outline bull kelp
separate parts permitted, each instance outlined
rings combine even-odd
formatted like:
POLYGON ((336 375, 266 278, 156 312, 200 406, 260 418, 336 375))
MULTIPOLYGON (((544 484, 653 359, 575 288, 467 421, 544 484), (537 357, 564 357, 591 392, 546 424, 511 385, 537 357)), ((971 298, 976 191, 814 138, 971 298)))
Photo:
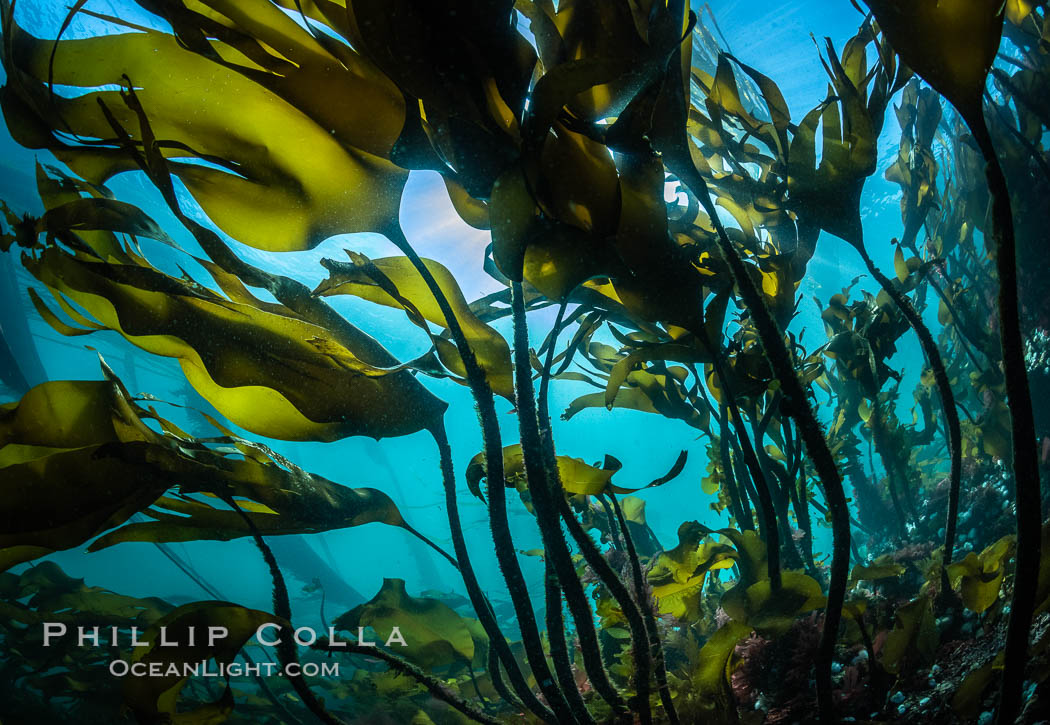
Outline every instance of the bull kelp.
POLYGON ((680 0, 107 0, 1 0, 5 181, 0 182, 0 522, 0 721, 7 723, 544 723, 1039 722, 1050 715, 1050 437, 1050 345, 1046 231, 1050 178, 1050 25, 1046 3, 1033 0, 885 0, 691 5, 680 0), (844 21, 818 40, 826 12, 844 21))

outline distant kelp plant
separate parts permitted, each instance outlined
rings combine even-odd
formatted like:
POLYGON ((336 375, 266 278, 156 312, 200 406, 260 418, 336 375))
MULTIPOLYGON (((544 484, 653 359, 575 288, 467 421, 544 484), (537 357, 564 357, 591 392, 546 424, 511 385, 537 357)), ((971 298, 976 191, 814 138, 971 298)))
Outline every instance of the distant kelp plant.
POLYGON ((819 46, 829 93, 795 121, 775 80, 724 51, 683 1, 527 0, 419 4, 405 0, 134 0, 170 34, 73 5, 60 37, 79 12, 112 27, 95 38, 38 39, 17 24, 14 5, 2 0, 4 85, 0 105, 14 140, 58 160, 34 171, 45 214, 33 217, 7 207, 0 250, 21 253, 35 310, 62 336, 116 333, 141 352, 177 359, 187 382, 233 427, 281 441, 325 441, 429 432, 437 447, 453 551, 445 552, 413 529, 387 494, 314 476, 210 415, 214 436, 191 436, 127 389, 103 361, 100 380, 45 382, 0 408, 2 681, 14 722, 113 722, 122 703, 139 722, 549 722, 809 722, 975 719, 996 707, 1000 724, 1044 715, 1050 663, 1050 564, 1041 554, 1050 420, 1033 412, 1032 397, 1050 391, 1050 313, 1046 275, 1035 264, 1045 253, 1050 30, 1044 2, 871 2, 854 38, 819 46), (150 647, 124 656, 168 663, 260 656, 248 641, 259 623, 290 624, 290 593, 267 539, 372 523, 405 528, 454 563, 468 596, 410 595, 404 580, 389 577, 373 599, 332 619, 333 635, 301 649, 289 638, 273 652, 281 665, 347 655, 356 670, 341 680, 273 679, 217 690, 190 678, 115 681, 80 648, 42 649, 36 626, 46 621, 145 629, 150 647), (620 481, 615 457, 593 465, 557 451, 548 391, 567 382, 592 386, 561 415, 624 408, 667 417, 696 430, 708 464, 694 503, 729 514, 726 529, 685 520, 669 546, 646 523, 643 490, 678 479, 691 452, 647 483, 620 481), (273 613, 215 600, 178 605, 103 592, 35 560, 64 549, 252 537, 273 576, 273 613), (401 228, 401 196, 410 171, 437 171, 460 218, 492 236, 481 265, 505 289, 471 303, 448 268, 419 255, 401 228), (328 277, 315 289, 245 261, 229 242, 289 254, 356 231, 384 234, 403 256, 323 260, 328 277), (855 279, 817 306, 827 335, 816 346, 794 327, 821 231, 852 246, 878 287, 867 291, 855 279), (460 522, 456 464, 484 507, 512 611, 498 611, 479 584, 460 522), (887 178, 902 190, 899 238, 864 239, 861 200, 888 119, 901 129, 887 178), (432 343, 426 355, 403 362, 325 300, 341 294, 398 310, 432 343), (447 406, 425 384, 438 376, 465 384, 474 399, 484 447, 471 461, 454 462, 444 424, 447 406), (543 591, 528 589, 510 528, 507 489, 516 491, 542 538, 543 591), (129 171, 148 179, 183 230, 164 229, 141 208, 116 198, 106 183, 129 171), (154 646, 161 627, 226 626, 233 635, 217 651, 154 646), (926 362, 907 415, 893 354, 915 333, 926 362), (151 264, 139 240, 164 243, 196 262, 209 278, 169 275, 151 264), (529 349, 529 313, 553 306, 557 318, 538 350, 529 349), (385 639, 399 625, 410 646, 372 648, 356 639, 367 626, 385 639), (513 403, 518 436, 497 420, 496 395, 513 403), (869 250, 894 244, 893 275, 878 270, 869 250), (832 550, 821 553, 817 533, 830 526, 832 550), (491 323, 510 317, 510 342, 491 323))

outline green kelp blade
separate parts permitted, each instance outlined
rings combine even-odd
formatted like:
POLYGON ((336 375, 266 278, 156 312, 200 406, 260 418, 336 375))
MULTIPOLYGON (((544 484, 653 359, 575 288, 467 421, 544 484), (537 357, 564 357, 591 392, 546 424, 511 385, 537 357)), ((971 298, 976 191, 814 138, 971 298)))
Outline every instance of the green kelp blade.
POLYGON ((409 434, 438 424, 446 405, 425 391, 408 372, 368 365, 321 327, 290 316, 274 314, 243 303, 229 301, 201 287, 142 266, 109 264, 80 259, 53 247, 24 262, 31 272, 52 289, 78 304, 100 323, 149 353, 178 358, 189 383, 231 421, 254 433, 284 440, 334 440, 351 435, 366 435, 377 438, 409 434))
POLYGON ((735 647, 752 633, 752 627, 731 620, 713 634, 700 650, 698 666, 691 676, 693 682, 699 693, 701 702, 709 718, 714 722, 731 722, 735 720, 735 703, 730 685, 735 647))
POLYGON ((18 575, 13 591, 4 595, 9 600, 25 600, 29 620, 26 624, 34 624, 40 621, 54 621, 82 623, 87 626, 126 625, 130 622, 140 627, 148 626, 169 612, 173 606, 158 598, 137 598, 112 592, 99 587, 85 585, 84 580, 70 577, 55 562, 45 561, 28 568, 18 575))
POLYGON ((183 675, 183 667, 208 662, 213 672, 216 664, 228 665, 232 663, 242 648, 263 625, 272 624, 284 630, 273 635, 289 637, 291 625, 272 614, 221 601, 204 601, 181 606, 160 619, 139 638, 148 646, 133 649, 129 664, 156 668, 160 675, 145 677, 127 676, 123 682, 124 703, 141 722, 157 722, 163 720, 186 725, 199 725, 224 722, 235 706, 228 683, 220 700, 188 712, 178 712, 179 694, 189 678, 183 675), (162 627, 165 641, 179 643, 175 646, 161 645, 162 627))
POLYGON ((658 554, 648 574, 648 580, 660 612, 691 622, 697 621, 701 618, 700 603, 708 573, 712 571, 729 568, 735 564, 738 557, 737 551, 731 545, 704 540, 707 534, 689 521, 679 526, 678 534, 679 542, 674 548, 658 554))
MULTIPOLYGON (((595 495, 606 490, 615 471, 591 466, 578 459, 565 456, 557 456, 559 474, 565 490, 570 493, 595 495)), ((520 444, 514 444, 503 448, 503 460, 506 486, 516 488, 520 491, 526 490, 525 469, 523 452, 520 444)), ((481 491, 481 481, 486 478, 485 457, 483 452, 475 455, 467 466, 466 473, 468 487, 475 496, 483 498, 481 491)), ((612 487, 617 493, 627 491, 612 487)))
POLYGON ((321 49, 307 32, 269 3, 228 2, 226 10, 236 18, 231 25, 251 38, 257 33, 278 45, 257 44, 277 67, 263 70, 222 39, 214 39, 208 57, 181 46, 175 36, 154 30, 60 41, 54 55, 53 82, 87 90, 71 99, 48 95, 47 82, 53 42, 33 38, 10 19, 4 33, 16 37, 17 52, 4 63, 10 78, 3 110, 24 146, 50 149, 79 176, 96 185, 136 166, 123 150, 68 144, 55 134, 73 132, 78 138, 111 139, 112 131, 97 102, 102 99, 123 127, 136 135, 137 119, 113 91, 96 88, 132 82, 166 155, 173 159, 172 168, 211 220, 232 237, 251 246, 276 252, 310 249, 334 234, 380 230, 397 215, 406 173, 378 155, 388 149, 403 121, 401 100, 382 76, 364 66, 359 74, 341 70, 344 64, 321 49), (257 21, 260 10, 284 19, 281 28, 257 21), (356 105, 343 115, 336 108, 352 98, 356 105), (329 81, 346 89, 333 94, 329 81), (288 52, 299 66, 278 54, 288 52), (272 36, 286 34, 280 42, 272 36))
POLYGON ((684 368, 672 368, 664 372, 651 372, 654 368, 647 369, 643 368, 627 372, 624 386, 617 389, 610 405, 608 392, 586 394, 572 401, 561 417, 567 421, 586 408, 623 408, 659 414, 669 418, 682 420, 697 429, 705 430, 709 422, 709 411, 697 409, 686 397, 682 388, 684 368))
POLYGON ((857 564, 853 567, 849 578, 848 589, 852 587, 861 581, 873 581, 890 578, 896 578, 904 574, 905 570, 904 566, 891 560, 889 556, 878 557, 871 565, 857 564))
POLYGON ((728 538, 737 552, 737 562, 740 568, 740 578, 737 585, 742 585, 746 588, 757 582, 768 579, 767 553, 765 544, 755 531, 740 531, 728 528, 713 530, 704 528, 708 534, 717 534, 728 538))
POLYGON ((165 471, 155 471, 153 457, 160 437, 146 426, 138 416, 120 386, 110 381, 52 381, 30 388, 19 402, 0 407, 0 477, 4 481, 0 507, 0 568, 5 568, 57 551, 75 547, 149 506, 163 491, 179 482, 165 471))
MULTIPOLYGON (((683 450, 668 473, 639 488, 627 488, 614 485, 611 480, 619 467, 612 468, 593 466, 578 458, 562 455, 557 456, 558 473, 565 493, 576 495, 599 495, 608 491, 618 494, 633 494, 645 488, 660 486, 673 480, 682 472, 686 455, 683 450)), ((506 485, 522 491, 527 490, 523 452, 520 444, 514 444, 503 448, 504 470, 506 485)), ((465 473, 469 490, 479 498, 483 498, 481 491, 481 481, 486 478, 485 457, 483 452, 474 455, 468 465, 465 473)))
POLYGON ((72 449, 118 441, 127 442, 133 441, 156 442, 160 437, 140 419, 133 404, 118 384, 108 380, 96 381, 49 381, 30 388, 18 402, 0 407, 0 464, 15 462, 13 455, 6 452, 9 446, 30 446, 48 449, 72 449))
POLYGON ((584 59, 597 68, 573 72, 585 76, 581 80, 567 83, 560 79, 558 85, 564 86, 555 101, 545 104, 556 112, 564 105, 573 117, 593 122, 620 115, 632 100, 646 89, 666 64, 671 53, 682 40, 690 37, 690 14, 685 3, 621 4, 571 2, 548 8, 561 39, 560 45, 552 37, 549 47, 562 49, 557 65, 549 54, 543 58, 549 75, 560 68, 573 69, 584 59))
POLYGON ((137 207, 131 204, 112 199, 100 198, 79 198, 49 209, 39 219, 37 223, 38 232, 50 235, 58 235, 67 232, 98 231, 118 232, 138 236, 148 237, 174 246, 170 237, 148 216, 137 207))
MULTIPOLYGON (((526 167, 527 174, 534 174, 536 178, 530 177, 530 188, 541 189, 544 213, 557 220, 563 225, 587 235, 602 239, 615 232, 621 204, 618 189, 619 182, 616 165, 606 146, 557 122, 545 139, 534 167, 526 167)), ((545 244, 546 240, 541 237, 530 240, 530 244, 545 244)), ((596 265, 600 258, 590 260, 591 265, 596 265)), ((585 264, 588 260, 580 259, 577 264, 585 264)), ((570 263, 569 254, 564 262, 570 263)))
MULTIPOLYGON (((208 34, 211 47, 195 46, 191 49, 213 60, 212 49, 221 57, 221 63, 265 87, 323 128, 342 144, 388 159, 405 117, 404 99, 396 85, 360 53, 361 45, 355 44, 344 4, 301 2, 297 0, 207 0, 206 4, 213 12, 172 13, 167 16, 180 40, 202 31, 208 34), (342 39, 312 31, 299 22, 302 12, 323 23, 342 39)), ((151 12, 155 5, 147 0, 135 0, 151 12)))
POLYGON ((611 410, 621 388, 626 382, 629 374, 643 363, 653 361, 672 361, 686 363, 707 363, 712 361, 709 354, 699 346, 694 346, 672 343, 665 343, 641 348, 633 350, 615 364, 610 372, 609 378, 606 386, 605 399, 606 407, 611 410))
POLYGON ((149 506, 168 488, 178 484, 178 478, 155 467, 156 446, 143 442, 105 444, 58 452, 0 468, 5 482, 0 504, 0 560, 7 567, 50 552, 72 548, 117 525, 149 506))
POLYGON ((127 541, 174 542, 198 540, 229 540, 251 535, 251 530, 240 514, 218 503, 232 497, 259 531, 268 535, 307 534, 378 523, 402 528, 448 559, 448 555, 406 521, 394 501, 379 489, 344 486, 300 468, 263 445, 231 436, 227 435, 218 441, 232 443, 233 449, 211 448, 180 440, 180 449, 185 455, 169 460, 168 464, 180 477, 179 496, 163 496, 141 513, 153 520, 129 523, 100 537, 88 549, 94 551, 127 541))
MULTIPOLYGON (((37 191, 46 211, 44 217, 34 221, 36 235, 47 231, 49 238, 56 238, 65 243, 84 243, 96 257, 109 261, 130 262, 133 258, 118 240, 116 231, 155 239, 171 246, 175 244, 153 219, 132 205, 121 205, 83 210, 85 202, 91 206, 95 202, 113 203, 112 193, 103 186, 97 186, 71 176, 61 169, 51 166, 44 167, 38 162, 36 166, 37 191), (45 230, 43 219, 55 213, 45 230)), ((31 247, 36 244, 26 243, 31 247)))
POLYGON ((826 606, 826 599, 818 582, 802 572, 784 571, 782 575, 782 585, 780 590, 772 592, 770 580, 765 579, 742 589, 739 585, 725 595, 722 600, 722 608, 736 621, 744 622, 765 635, 777 636, 787 631, 799 615, 826 606))
POLYGON ((678 532, 679 546, 661 554, 650 575, 650 583, 666 597, 668 609, 678 617, 695 610, 698 592, 708 571, 739 565, 740 575, 735 584, 722 598, 721 606, 732 619, 764 632, 774 634, 784 631, 798 615, 826 605, 820 584, 807 575, 797 572, 782 572, 782 589, 773 593, 768 576, 765 543, 752 531, 741 532, 733 529, 713 530, 695 521, 683 523, 678 532), (716 534, 725 537, 731 544, 710 542, 703 539, 716 534))
POLYGON ((473 228, 481 230, 489 230, 491 225, 487 201, 477 200, 468 194, 462 185, 447 176, 441 176, 454 209, 463 221, 473 228))
MULTIPOLYGON (((244 465, 233 472, 209 471, 205 465, 196 466, 180 461, 184 470, 197 477, 213 473, 217 476, 210 488, 217 490, 225 486, 248 499, 237 502, 261 533, 268 535, 309 534, 378 522, 407 529, 429 545, 434 546, 405 522, 396 505, 387 495, 375 489, 345 487, 310 474, 307 486, 276 466, 244 465), (265 482, 247 480, 250 476, 257 479, 265 475, 265 482), (292 489, 279 489, 282 484, 296 486, 292 489), (244 469, 254 469, 247 476, 244 469)), ((97 551, 123 542, 146 541, 159 543, 204 540, 224 541, 252 535, 240 514, 227 508, 210 504, 206 498, 164 496, 153 502, 152 506, 141 512, 153 520, 128 523, 103 535, 91 544, 88 551, 97 551)), ((206 493, 207 481, 199 481, 197 488, 206 493)))
MULTIPOLYGON (((329 271, 329 277, 318 286, 314 294, 324 296, 350 294, 385 306, 406 310, 412 320, 425 329, 428 322, 447 328, 447 322, 435 298, 418 272, 407 257, 392 257, 372 260, 348 251, 352 260, 350 264, 328 260, 322 262, 329 271)), ((505 339, 494 329, 482 321, 473 313, 458 284, 448 269, 436 261, 424 259, 423 263, 429 269, 448 302, 494 393, 513 400, 513 386, 509 347, 505 339)), ((458 350, 448 341, 432 334, 441 361, 452 372, 462 377, 466 374, 458 350)))
POLYGON ((89 548, 93 551, 124 541, 224 540, 251 535, 248 526, 236 511, 209 505, 208 499, 225 501, 234 496, 261 532, 275 534, 303 534, 378 522, 402 528, 435 547, 406 522, 389 496, 371 488, 353 489, 306 472, 262 445, 230 436, 199 442, 153 412, 140 409, 106 367, 107 381, 53 381, 34 387, 17 403, 0 407, 0 467, 5 485, 0 502, 0 565, 4 568, 60 550, 72 548, 103 534, 89 548), (140 512, 154 520, 127 524, 128 519, 140 512), (145 418, 155 419, 163 433, 157 433, 144 423, 145 418), (163 495, 177 488, 178 495, 163 495))
MULTIPOLYGON (((156 598, 138 598, 86 585, 84 580, 68 576, 55 562, 45 561, 22 569, 20 574, 0 573, 0 626, 5 638, 5 660, 9 674, 18 673, 18 694, 7 696, 4 701, 5 714, 10 714, 20 701, 21 693, 37 693, 44 698, 77 703, 72 706, 81 712, 91 709, 108 722, 121 702, 121 679, 113 676, 106 665, 120 656, 120 650, 110 646, 114 630, 120 630, 116 637, 121 649, 129 644, 128 628, 135 627, 141 632, 173 609, 171 604, 156 598), (93 630, 98 636, 97 646, 79 639, 79 627, 90 637, 93 630), (42 633, 56 635, 41 648, 42 633)), ((67 720, 68 711, 55 709, 52 715, 30 714, 31 722, 58 722, 67 720)))
POLYGON ((881 664, 890 674, 899 674, 907 667, 921 666, 933 661, 939 640, 931 599, 926 596, 920 596, 896 610, 895 626, 888 636, 881 652, 881 664))
POLYGON ((333 623, 337 630, 349 630, 356 638, 359 627, 371 627, 378 636, 377 642, 382 645, 391 637, 394 627, 398 628, 407 646, 392 645, 397 654, 428 670, 472 663, 475 656, 475 634, 470 619, 460 615, 442 601, 426 597, 413 597, 407 593, 404 579, 386 578, 375 597, 340 616, 333 623))
POLYGON ((906 64, 943 95, 965 115, 980 113, 986 77, 1000 44, 1005 3, 1001 0, 940 0, 936 2, 899 2, 895 0, 865 0, 893 47, 906 64))
POLYGON ((523 171, 519 166, 514 166, 503 173, 493 185, 490 202, 490 216, 494 263, 501 273, 513 281, 521 281, 527 248, 538 227, 538 217, 539 211, 523 171))
POLYGON ((1005 577, 1008 562, 1012 559, 1016 548, 1016 535, 1007 535, 987 547, 979 554, 970 551, 963 560, 949 564, 947 570, 949 581, 958 589, 964 605, 969 609, 977 613, 984 612, 998 600, 1002 583, 1005 577))

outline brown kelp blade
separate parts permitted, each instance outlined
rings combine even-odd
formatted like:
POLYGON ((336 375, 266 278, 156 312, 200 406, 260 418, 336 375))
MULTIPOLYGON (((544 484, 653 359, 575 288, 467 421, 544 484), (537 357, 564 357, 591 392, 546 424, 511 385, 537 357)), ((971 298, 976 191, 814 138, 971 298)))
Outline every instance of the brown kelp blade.
POLYGON ((1000 44, 1005 3, 1000 0, 941 0, 937 2, 897 2, 893 0, 864 0, 874 13, 879 25, 905 63, 969 117, 979 113, 986 78, 1000 44))
POLYGON ((377 641, 384 643, 393 636, 395 626, 407 645, 396 649, 399 655, 427 670, 470 666, 480 649, 487 648, 487 640, 481 631, 481 643, 476 642, 476 626, 474 621, 459 614, 445 603, 430 597, 413 597, 407 593, 405 580, 387 577, 376 596, 335 619, 333 625, 339 630, 346 630, 356 636, 361 628, 371 627, 378 636, 377 641))
POLYGON ((125 541, 159 542, 233 539, 251 534, 238 513, 216 504, 230 495, 237 497, 259 529, 270 534, 305 534, 377 522, 398 526, 434 546, 407 524, 393 501, 378 489, 345 487, 300 469, 263 446, 228 435, 202 443, 150 410, 142 409, 107 368, 108 379, 100 381, 52 381, 33 388, 20 401, 0 409, 0 468, 9 484, 2 500, 3 534, 0 538, 0 562, 5 568, 59 550, 72 548, 101 535, 89 548, 94 551, 125 541), (136 513, 146 514, 152 521, 129 522, 136 513), (161 429, 159 433, 145 423, 153 419, 161 429))

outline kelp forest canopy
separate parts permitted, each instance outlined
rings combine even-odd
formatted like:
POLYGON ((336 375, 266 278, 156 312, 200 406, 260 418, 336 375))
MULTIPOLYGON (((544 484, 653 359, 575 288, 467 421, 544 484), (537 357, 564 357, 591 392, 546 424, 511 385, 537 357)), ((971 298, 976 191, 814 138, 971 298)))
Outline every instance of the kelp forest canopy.
POLYGON ((4 81, 0 105, 11 138, 35 156, 35 212, 8 197, 1 206, 0 249, 13 266, 0 326, 0 611, 0 716, 4 723, 376 723, 543 722, 547 723, 1034 722, 1050 718, 1050 523, 1044 525, 1050 441, 1050 285, 1045 267, 1050 186, 1050 21, 1039 0, 865 0, 852 37, 815 39, 827 93, 789 109, 774 67, 754 67, 731 53, 711 10, 677 0, 126 0, 128 16, 76 0, 55 35, 38 38, 22 11, 40 0, 1 0, 4 81), (285 553, 327 533, 372 523, 393 527, 456 575, 439 589, 420 588, 391 561, 380 590, 357 593, 355 580, 290 587, 285 553), (324 477, 279 451, 317 443, 337 452, 355 436, 385 441, 414 434, 432 439, 435 466, 418 485, 441 491, 440 523, 422 526, 414 492, 357 481, 352 459, 324 477), (209 596, 179 601, 111 592, 69 575, 51 557, 61 551, 94 552, 136 542, 158 548, 209 596), (30 317, 79 347, 108 338, 135 361, 169 357, 191 396, 174 402, 119 375, 104 356, 77 379, 33 381, 30 317), (497 291, 479 296, 462 273, 422 254, 408 233, 407 185, 423 171, 439 177, 454 213, 484 240, 464 262, 497 291), (200 576, 174 546, 203 541, 219 552, 250 541, 273 583, 268 609, 252 608, 200 576), (635 461, 579 459, 573 435, 661 419, 690 433, 685 451, 653 437, 635 461), (162 665, 274 661, 280 676, 117 678, 107 665, 114 658, 162 665), (80 647, 73 638, 43 646, 46 623, 139 632, 146 646, 80 647), (900 216, 880 235, 864 224, 868 183, 892 183, 900 216), (676 486, 676 538, 646 521, 646 498, 663 485, 676 486), (254 635, 261 625, 316 627, 323 637, 264 648, 254 635), (820 259, 851 257, 865 274, 812 286, 820 259), (500 587, 487 586, 468 528, 482 526, 494 552, 500 587), (161 646, 164 635, 224 626, 221 645, 161 646), (481 443, 473 458, 454 453, 453 413, 475 426, 481 443), (397 252, 368 257, 355 242, 380 234, 397 252), (304 664, 341 663, 340 677, 306 678, 304 664), (415 335, 423 354, 395 355, 405 334, 415 335), (314 288, 288 271, 320 263, 314 288), (340 255, 308 256, 341 234, 340 255), (132 178, 152 201, 122 193, 132 178), (319 617, 298 600, 320 593, 319 617))

